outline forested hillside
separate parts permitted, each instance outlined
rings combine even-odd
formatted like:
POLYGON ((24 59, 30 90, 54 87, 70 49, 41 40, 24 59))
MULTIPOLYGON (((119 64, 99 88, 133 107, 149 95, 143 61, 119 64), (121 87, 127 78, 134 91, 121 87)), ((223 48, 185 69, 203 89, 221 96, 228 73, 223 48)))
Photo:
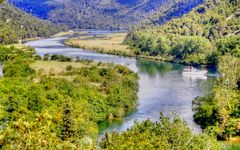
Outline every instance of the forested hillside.
POLYGON ((174 5, 170 8, 166 9, 161 9, 157 11, 152 13, 147 17, 143 20, 142 20, 140 24, 141 26, 150 25, 161 25, 170 20, 173 18, 179 18, 183 15, 186 14, 194 8, 200 4, 201 4, 205 1, 203 0, 186 0, 184 1, 180 1, 174 5))
MULTIPOLYGON (((111 0, 113 1, 105 0, 80 0, 76 2, 75 0, 64 1, 52 0, 39 0, 35 1, 25 0, 9 0, 14 4, 20 8, 38 17, 47 19, 54 23, 64 24, 71 28, 83 28, 106 29, 126 29, 140 22, 141 20, 150 16, 155 12, 159 11, 166 14, 167 17, 162 18, 159 20, 168 20, 174 17, 180 16, 185 13, 186 13, 200 3, 202 3, 202 0, 174 0, 176 1, 168 0, 111 0), (173 6, 175 7, 174 12, 168 13, 168 10, 173 6)), ((158 21, 161 23, 164 21, 158 21)))
POLYGON ((3 2, 0 6, 0 43, 10 44, 16 42, 21 39, 31 38, 36 37, 46 37, 54 34, 59 32, 65 28, 58 26, 52 24, 52 23, 42 20, 36 18, 22 11, 14 6, 11 5, 7 2, 3 2))
MULTIPOLYGON (((199 64, 210 65, 216 63, 216 56, 218 52, 215 50, 217 49, 216 44, 222 38, 226 38, 231 36, 235 36, 228 40, 238 41, 238 38, 236 36, 240 34, 240 9, 239 0, 232 1, 226 0, 221 0, 217 1, 213 0, 207 0, 204 4, 199 6, 193 10, 188 14, 183 16, 182 18, 174 19, 167 23, 161 26, 146 26, 143 28, 135 28, 130 32, 126 41, 135 49, 136 54, 141 55, 145 55, 166 57, 170 60, 191 64, 199 64)), ((236 53, 236 55, 240 55, 237 47, 232 53, 236 53)))

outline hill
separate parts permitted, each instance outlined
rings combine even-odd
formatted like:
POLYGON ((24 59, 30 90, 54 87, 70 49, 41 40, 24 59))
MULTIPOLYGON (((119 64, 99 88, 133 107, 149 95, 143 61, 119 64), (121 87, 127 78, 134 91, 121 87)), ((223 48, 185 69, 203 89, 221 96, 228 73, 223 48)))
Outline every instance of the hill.
MULTIPOLYGON (((232 1, 228 0, 207 0, 205 3, 195 8, 189 13, 180 18, 174 19, 168 22, 163 25, 159 26, 154 25, 135 28, 128 34, 127 43, 129 44, 136 50, 135 53, 145 55, 167 57, 172 60, 184 63, 193 64, 209 64, 216 63, 216 58, 211 57, 211 55, 216 55, 217 43, 222 42, 218 40, 224 38, 236 35, 235 36, 240 34, 240 9, 239 0, 232 1)), ((229 40, 238 39, 237 37, 229 40)))
POLYGON ((50 22, 39 19, 38 19, 11 5, 7 2, 3 2, 0 6, 0 43, 10 44, 16 42, 20 39, 32 38, 37 37, 47 37, 54 34, 59 32, 65 28, 58 26, 54 25, 50 22))
POLYGON ((141 25, 161 25, 170 20, 174 18, 179 18, 191 11, 192 9, 201 4, 204 3, 204 0, 186 0, 184 1, 180 1, 172 6, 171 8, 165 10, 163 9, 157 11, 152 13, 146 18, 142 21, 141 20, 141 25))
POLYGON ((165 12, 169 9, 174 6, 181 5, 184 3, 184 11, 181 6, 180 9, 175 9, 174 14, 176 15, 168 16, 167 21, 173 17, 180 16, 184 13, 186 13, 193 8, 202 2, 202 0, 177 0, 173 1, 169 0, 80 0, 76 2, 75 0, 62 1, 56 0, 38 0, 34 1, 26 0, 10 0, 10 2, 23 10, 43 19, 47 19, 54 23, 62 24, 66 25, 71 28, 83 28, 106 29, 126 29, 130 27, 139 23, 142 19, 147 18, 156 12, 165 12))

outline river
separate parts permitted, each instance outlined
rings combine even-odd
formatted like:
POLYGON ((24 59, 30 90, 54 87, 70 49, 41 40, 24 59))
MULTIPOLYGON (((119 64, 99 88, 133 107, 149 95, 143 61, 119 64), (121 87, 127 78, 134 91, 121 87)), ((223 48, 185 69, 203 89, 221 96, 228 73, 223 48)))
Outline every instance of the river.
POLYGON ((126 116, 123 120, 119 121, 107 122, 100 124, 100 135, 103 135, 107 128, 109 132, 115 130, 120 132, 125 130, 133 125, 135 120, 142 121, 147 119, 151 119, 153 121, 158 121, 159 116, 160 112, 171 115, 173 112, 179 114, 181 118, 187 121, 190 128, 195 132, 201 131, 200 127, 194 123, 193 118, 192 104, 192 100, 196 97, 204 94, 204 92, 208 91, 211 86, 211 83, 215 80, 215 76, 183 76, 181 73, 184 66, 177 64, 158 62, 143 60, 138 60, 134 58, 130 58, 110 55, 97 53, 92 51, 75 48, 71 48, 63 44, 63 41, 68 37, 62 37, 58 38, 41 39, 41 40, 27 42, 26 45, 34 47, 39 55, 42 56, 45 54, 62 54, 68 56, 74 57, 74 58, 78 57, 81 59, 88 59, 96 61, 108 62, 112 62, 116 64, 126 65, 131 69, 139 74, 140 80, 139 78, 138 105, 137 110, 126 116))

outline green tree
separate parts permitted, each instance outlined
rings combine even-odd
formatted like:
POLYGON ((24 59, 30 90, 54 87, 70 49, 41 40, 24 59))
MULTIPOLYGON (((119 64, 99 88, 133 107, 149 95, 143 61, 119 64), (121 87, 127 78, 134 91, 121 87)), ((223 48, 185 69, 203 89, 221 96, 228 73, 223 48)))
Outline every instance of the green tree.
POLYGON ((195 99, 193 103, 193 109, 195 112, 194 117, 196 122, 201 125, 204 130, 205 128, 207 132, 216 136, 221 139, 227 139, 231 137, 239 134, 239 128, 240 118, 239 120, 240 112, 240 93, 238 85, 240 78, 239 58, 234 57, 229 54, 221 57, 218 65, 218 69, 220 73, 220 76, 217 83, 214 87, 209 94, 204 97, 200 97, 195 99))
POLYGON ((232 36, 222 39, 218 40, 216 45, 217 47, 218 52, 222 55, 229 54, 230 54, 236 57, 240 57, 240 36, 232 36))
POLYGON ((203 134, 193 134, 191 130, 187 126, 186 122, 183 121, 177 117, 174 117, 172 120, 168 117, 164 117, 162 114, 159 121, 154 123, 149 120, 144 121, 141 123, 135 122, 134 126, 133 126, 128 130, 124 132, 120 133, 114 132, 110 134, 106 133, 105 137, 101 143, 101 148, 110 150, 119 149, 119 150, 124 149, 133 149, 146 150, 155 149, 162 150, 181 149, 185 150, 190 149, 206 149, 204 150, 210 149, 215 150, 220 149, 219 145, 215 139, 203 134))

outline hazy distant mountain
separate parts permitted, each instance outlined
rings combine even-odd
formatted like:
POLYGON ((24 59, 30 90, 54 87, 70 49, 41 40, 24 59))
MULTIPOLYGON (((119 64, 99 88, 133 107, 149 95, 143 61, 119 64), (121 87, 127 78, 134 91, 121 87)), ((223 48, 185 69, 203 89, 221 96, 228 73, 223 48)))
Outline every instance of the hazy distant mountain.
MULTIPOLYGON (((178 4, 185 3, 185 10, 190 10, 204 0, 139 0, 33 0, 10 0, 13 4, 22 9, 36 16, 44 19, 48 19, 54 23, 64 24, 72 28, 90 28, 113 29, 125 29, 140 22, 143 19, 149 17, 149 15, 154 14, 158 12, 162 12, 166 13, 170 8, 178 6, 178 4)), ((181 13, 182 10, 175 10, 175 14, 181 13)), ((178 16, 177 14, 172 16, 178 16)))

